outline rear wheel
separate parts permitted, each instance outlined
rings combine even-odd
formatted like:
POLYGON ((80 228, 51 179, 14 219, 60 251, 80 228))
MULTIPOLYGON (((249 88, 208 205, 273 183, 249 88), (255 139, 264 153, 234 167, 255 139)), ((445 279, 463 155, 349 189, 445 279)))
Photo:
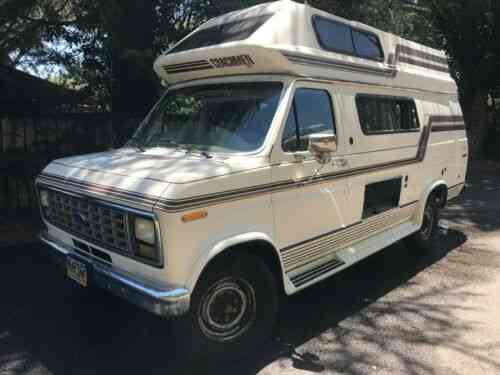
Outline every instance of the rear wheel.
POLYGON ((244 253, 225 261, 219 261, 208 267, 200 279, 193 293, 189 315, 174 323, 179 336, 183 338, 185 354, 194 358, 201 358, 236 359, 249 355, 262 343, 269 338, 276 320, 279 296, 277 281, 265 263, 258 257, 244 253))
POLYGON ((417 232, 405 239, 405 244, 409 247, 416 247, 421 250, 426 251, 432 250, 434 244, 434 240, 438 232, 439 214, 439 198, 431 194, 425 206, 421 228, 417 232))

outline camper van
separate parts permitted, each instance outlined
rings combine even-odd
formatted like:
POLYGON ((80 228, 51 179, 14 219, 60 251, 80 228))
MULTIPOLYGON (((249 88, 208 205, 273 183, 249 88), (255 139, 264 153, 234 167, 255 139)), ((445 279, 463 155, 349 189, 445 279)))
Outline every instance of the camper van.
POLYGON ((198 354, 231 356, 253 348, 269 336, 277 317, 281 297, 295 294, 312 286, 396 242, 408 239, 408 252, 432 251, 440 210, 463 190, 469 153, 465 125, 445 53, 356 22, 352 22, 299 3, 283 0, 227 14, 205 23, 156 60, 154 69, 167 90, 125 146, 113 151, 55 160, 35 180, 42 216, 48 229, 39 236, 71 280, 83 287, 101 287, 159 316, 176 317, 171 324, 198 354))

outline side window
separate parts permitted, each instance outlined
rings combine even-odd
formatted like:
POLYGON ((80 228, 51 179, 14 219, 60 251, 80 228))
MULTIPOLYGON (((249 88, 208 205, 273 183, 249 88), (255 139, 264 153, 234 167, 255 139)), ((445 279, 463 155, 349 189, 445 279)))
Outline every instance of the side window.
POLYGON ((419 127, 419 123, 415 103, 409 99, 368 96, 362 96, 356 97, 356 103, 361 127, 364 133, 368 135, 375 134, 379 134, 396 133, 418 131, 419 127))
POLYGON ((324 49, 345 52, 352 54, 354 53, 354 47, 350 27, 344 24, 329 20, 321 17, 314 18, 314 24, 320 43, 324 49))
POLYGON ((407 102, 401 102, 397 105, 399 105, 401 115, 401 119, 402 129, 405 130, 419 129, 418 114, 415 106, 412 101, 409 106, 407 102))
POLYGON ((384 58, 383 57, 381 49, 378 38, 375 35, 356 30, 353 30, 353 37, 355 49, 357 54, 361 56, 379 60, 384 58))
POLYGON ((298 89, 295 94, 294 100, 285 127, 282 140, 282 147, 285 152, 290 152, 307 151, 308 147, 308 138, 310 134, 324 133, 334 135, 335 131, 334 118, 331 99, 330 95, 325 90, 311 89, 298 89))
POLYGON ((369 59, 383 61, 384 56, 380 41, 377 35, 368 31, 361 30, 339 22, 316 15, 313 18, 313 26, 319 43, 322 49, 335 52, 347 54, 369 59))

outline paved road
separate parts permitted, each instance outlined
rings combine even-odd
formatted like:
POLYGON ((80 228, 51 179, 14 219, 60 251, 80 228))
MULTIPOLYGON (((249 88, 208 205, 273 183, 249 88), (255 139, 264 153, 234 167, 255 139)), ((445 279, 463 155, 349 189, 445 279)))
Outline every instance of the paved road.
POLYGON ((262 349, 261 353, 247 360, 230 365, 213 363, 186 363, 176 353, 176 344, 171 338, 169 324, 104 293, 88 294, 71 286, 60 272, 45 260, 42 247, 23 248, 12 251, 0 250, 0 375, 23 374, 217 374, 305 374, 310 373, 333 374, 500 374, 500 214, 500 177, 492 170, 471 175, 471 187, 463 197, 452 205, 443 215, 450 223, 449 234, 440 236, 438 249, 431 255, 421 255, 402 245, 392 246, 318 286, 288 300, 282 312, 276 339, 262 349))

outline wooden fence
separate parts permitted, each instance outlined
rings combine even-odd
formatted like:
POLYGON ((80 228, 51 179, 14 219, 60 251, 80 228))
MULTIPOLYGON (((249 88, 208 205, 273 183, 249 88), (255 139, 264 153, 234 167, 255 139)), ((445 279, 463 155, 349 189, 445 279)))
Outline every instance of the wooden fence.
POLYGON ((36 198, 33 187, 35 177, 50 161, 60 157, 95 152, 109 149, 112 144, 112 132, 111 119, 108 114, 84 114, 75 114, 39 115, 35 117, 25 117, 21 116, 0 118, 0 216, 7 217, 26 215, 37 210, 36 198))

